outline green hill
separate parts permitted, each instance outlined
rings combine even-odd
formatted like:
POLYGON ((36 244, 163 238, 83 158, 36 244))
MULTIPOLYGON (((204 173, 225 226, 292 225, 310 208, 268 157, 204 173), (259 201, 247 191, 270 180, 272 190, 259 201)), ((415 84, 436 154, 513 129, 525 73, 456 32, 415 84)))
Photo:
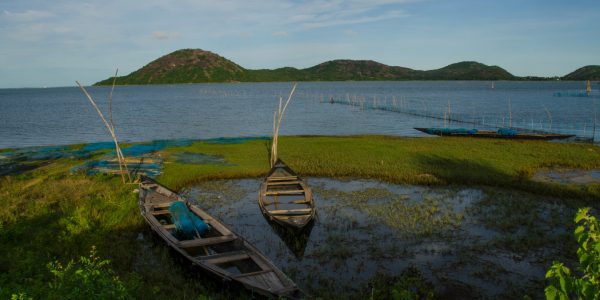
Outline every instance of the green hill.
MULTIPOLYGON (((214 82, 261 82, 284 81, 340 81, 353 80, 357 81, 380 80, 512 80, 519 79, 500 67, 494 66, 489 66, 476 62, 462 62, 450 65, 440 69, 426 71, 422 71, 396 66, 390 66, 371 60, 338 60, 328 61, 315 66, 304 69, 299 69, 287 67, 272 70, 266 69, 252 70, 246 69, 225 58, 211 52, 198 49, 182 49, 161 57, 129 75, 118 77, 116 82, 120 85, 141 84, 164 84, 214 82)), ((109 78, 94 85, 111 85, 113 80, 109 78)))
POLYGON ((561 78, 563 80, 600 80, 600 65, 589 65, 578 69, 566 75, 561 78))
POLYGON ((470 61, 466 61, 449 65, 443 68, 435 70, 425 71, 418 75, 423 77, 419 79, 439 80, 513 80, 517 79, 516 77, 505 70, 497 66, 489 66, 476 62, 470 61))
MULTIPOLYGON (((120 85, 137 84, 162 84, 185 83, 220 82, 240 81, 243 77, 246 70, 238 65, 218 55, 211 52, 198 49, 182 49, 156 59, 140 69, 125 76, 118 77, 116 82, 120 85)), ((103 81, 96 83, 96 85, 111 85, 113 80, 110 78, 103 81)))
POLYGON ((409 79, 416 71, 407 68, 390 66, 370 60, 333 60, 305 69, 306 75, 309 80, 318 81, 339 81, 354 80, 358 81, 373 80, 396 80, 409 79))

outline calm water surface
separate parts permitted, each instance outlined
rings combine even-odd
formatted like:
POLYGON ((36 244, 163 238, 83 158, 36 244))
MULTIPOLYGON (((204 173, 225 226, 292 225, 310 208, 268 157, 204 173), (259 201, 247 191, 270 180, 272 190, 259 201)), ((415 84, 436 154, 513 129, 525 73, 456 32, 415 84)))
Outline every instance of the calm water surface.
MULTIPOLYGON (((411 82, 300 82, 294 99, 288 108, 281 131, 281 135, 333 135, 382 134, 402 136, 424 136, 412 127, 445 126, 444 121, 394 112, 375 110, 363 110, 359 107, 327 103, 331 97, 388 105, 400 105, 409 110, 443 117, 447 113, 466 119, 474 118, 485 119, 488 124, 508 125, 570 133, 590 138, 593 132, 595 103, 599 98, 595 90, 592 97, 557 97, 555 93, 570 94, 581 92, 585 87, 583 82, 497 82, 492 90, 491 82, 437 81, 411 82)), ((144 141, 162 139, 191 138, 195 139, 248 136, 268 136, 271 132, 273 114, 280 96, 287 97, 292 83, 235 83, 231 84, 202 84, 117 87, 114 94, 113 114, 119 138, 126 141, 144 141)), ((109 135, 90 104, 77 87, 39 89, 0 89, 0 148, 96 142, 109 140, 109 135)), ((89 87, 90 91, 105 112, 109 87, 89 87)), ((453 126, 473 126, 466 124, 449 124, 453 126)))

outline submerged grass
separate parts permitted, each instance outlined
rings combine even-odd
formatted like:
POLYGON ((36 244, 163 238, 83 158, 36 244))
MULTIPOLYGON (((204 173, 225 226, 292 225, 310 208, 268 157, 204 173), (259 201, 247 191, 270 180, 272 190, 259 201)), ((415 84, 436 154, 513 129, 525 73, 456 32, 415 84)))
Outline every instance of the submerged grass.
MULTIPOLYGON (((111 260, 111 267, 129 289, 128 294, 136 298, 173 298, 182 299, 197 298, 199 294, 210 294, 213 298, 252 297, 241 289, 232 292, 217 283, 199 278, 175 262, 163 243, 154 243, 150 236, 150 230, 139 214, 133 185, 123 185, 119 177, 98 175, 70 174, 69 170, 82 161, 72 158, 63 158, 45 162, 39 167, 14 176, 0 176, 0 298, 9 298, 13 294, 23 293, 34 298, 45 298, 53 276, 45 266, 56 259, 65 262, 86 255, 93 246, 97 247, 98 256, 111 260)), ((418 184, 449 184, 495 186, 565 197, 568 205, 578 205, 600 199, 600 185, 563 185, 533 182, 529 179, 540 167, 563 167, 589 169, 600 167, 600 149, 584 144, 564 144, 529 141, 507 141, 449 138, 417 139, 376 136, 351 137, 280 137, 279 156, 302 176, 356 177, 376 179, 395 183, 418 184)), ((159 180, 171 188, 180 189, 193 183, 207 180, 264 176, 269 168, 268 163, 269 143, 263 139, 237 144, 220 144, 197 142, 189 146, 168 148, 161 151, 165 158, 164 170, 159 180), (176 162, 168 155, 181 152, 220 155, 227 163, 201 164, 184 164, 176 162)), ((507 225, 497 224, 500 229, 507 225)))
POLYGON ((347 192, 334 189, 326 189, 319 187, 314 187, 313 192, 323 199, 330 199, 339 203, 344 207, 350 207, 368 214, 372 218, 398 230, 406 238, 420 238, 445 235, 460 227, 463 216, 462 212, 456 212, 448 207, 444 200, 452 195, 433 193, 426 193, 420 201, 411 200, 409 195, 404 194, 398 195, 385 188, 367 188, 362 190, 347 192))

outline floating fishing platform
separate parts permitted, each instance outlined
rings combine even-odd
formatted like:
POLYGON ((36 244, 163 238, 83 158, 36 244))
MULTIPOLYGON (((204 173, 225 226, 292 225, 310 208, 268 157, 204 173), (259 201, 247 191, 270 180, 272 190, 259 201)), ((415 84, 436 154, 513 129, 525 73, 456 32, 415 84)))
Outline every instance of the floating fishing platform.
POLYGON ((282 161, 278 159, 271 169, 268 175, 261 184, 259 194, 259 206, 264 215, 270 220, 283 226, 300 229, 308 225, 313 219, 315 215, 315 206, 311 190, 305 182, 290 168, 282 161))
POLYGON ((184 198, 149 178, 142 175, 140 183, 139 206, 143 217, 153 230, 171 247, 182 255, 194 265, 198 266, 209 273, 225 281, 236 282, 255 292, 268 297, 297 299, 303 296, 302 292, 291 279, 290 279, 252 245, 234 232, 221 222, 184 198), (177 222, 172 206, 182 206, 188 208, 183 212, 190 214, 189 218, 208 225, 208 230, 202 234, 197 229, 193 229, 196 234, 192 239, 182 238, 178 231, 182 224, 177 222))
POLYGON ((525 133, 510 129, 501 129, 497 131, 475 130, 477 129, 468 130, 460 128, 461 129, 439 128, 413 128, 419 131, 432 135, 455 137, 468 137, 489 138, 512 139, 535 140, 544 140, 565 139, 574 137, 575 135, 566 134, 544 133, 525 133))

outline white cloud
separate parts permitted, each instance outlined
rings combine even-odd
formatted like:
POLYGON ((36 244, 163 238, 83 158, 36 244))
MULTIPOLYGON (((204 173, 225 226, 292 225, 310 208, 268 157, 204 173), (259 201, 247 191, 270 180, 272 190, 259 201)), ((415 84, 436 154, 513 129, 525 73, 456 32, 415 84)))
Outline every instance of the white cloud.
POLYGON ((180 35, 178 32, 160 31, 154 31, 153 33, 152 31, 152 36, 156 39, 161 40, 174 39, 180 37, 180 35))
POLYGON ((289 36, 289 33, 286 31, 276 31, 278 32, 273 32, 272 35, 276 37, 285 37, 289 36))
POLYGON ((357 34, 357 32, 353 30, 345 30, 343 31, 344 35, 349 36, 356 36, 357 34))
POLYGON ((307 22, 303 22, 302 26, 307 29, 314 29, 326 27, 355 24, 369 23, 408 16, 409 15, 401 11, 396 10, 394 11, 389 11, 381 14, 370 16, 362 16, 353 14, 348 17, 343 18, 338 16, 330 17, 326 16, 322 17, 314 18, 314 20, 307 22))
POLYGON ((4 10, 1 17, 10 21, 23 22, 40 20, 41 19, 52 17, 55 15, 51 13, 43 11, 31 10, 27 10, 23 12, 12 12, 4 10))

